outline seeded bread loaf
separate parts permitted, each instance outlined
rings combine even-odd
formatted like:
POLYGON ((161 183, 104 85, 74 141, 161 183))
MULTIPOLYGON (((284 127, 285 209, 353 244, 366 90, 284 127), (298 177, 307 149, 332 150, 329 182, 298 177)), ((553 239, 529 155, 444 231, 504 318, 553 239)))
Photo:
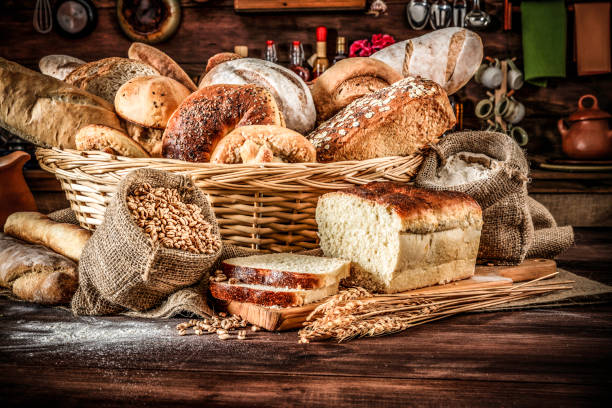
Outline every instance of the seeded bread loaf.
POLYGON ((321 300, 338 292, 338 284, 316 289, 307 290, 283 288, 261 285, 254 285, 242 283, 230 283, 225 281, 223 282, 211 282, 209 288, 211 295, 215 298, 220 300, 241 302, 246 303, 252 303, 264 306, 291 307, 301 306, 321 300))
POLYGON ((349 160, 363 160, 380 157, 412 154, 432 143, 436 143, 442 134, 453 127, 456 121, 452 107, 444 90, 435 82, 419 78, 408 77, 380 90, 355 100, 307 136, 317 150, 317 161, 322 162, 349 160))
POLYGON ((476 262, 482 225, 482 212, 475 200, 463 193, 444 191, 437 192, 395 183, 371 183, 366 185, 323 195, 318 202, 316 214, 321 248, 326 256, 346 259, 352 262, 351 276, 345 284, 360 286, 379 292, 391 293, 444 283, 473 276, 476 262))

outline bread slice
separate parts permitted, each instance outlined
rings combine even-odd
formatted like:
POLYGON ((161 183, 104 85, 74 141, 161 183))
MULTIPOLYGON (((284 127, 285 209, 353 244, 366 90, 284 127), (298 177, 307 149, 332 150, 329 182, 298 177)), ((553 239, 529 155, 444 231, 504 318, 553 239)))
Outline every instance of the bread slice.
POLYGON ((135 77, 142 76, 159 75, 159 72, 154 68, 142 62, 128 59, 127 58, 111 57, 88 63, 81 66, 74 70, 66 77, 65 81, 87 91, 103 98, 113 104, 118 89, 126 82, 135 77))
POLYGON ((307 290, 300 289, 280 288, 261 285, 254 285, 243 283, 237 283, 231 284, 227 281, 222 282, 211 282, 209 287, 211 295, 217 299, 228 301, 236 301, 246 303, 252 303, 264 306, 293 307, 301 306, 321 300, 338 292, 338 284, 332 285, 317 289, 307 290))
POLYGON ((234 278, 243 283, 298 289, 317 289, 338 284, 339 280, 348 277, 350 262, 340 259, 285 253, 280 254, 268 254, 228 259, 222 262, 223 273, 229 278, 234 278))

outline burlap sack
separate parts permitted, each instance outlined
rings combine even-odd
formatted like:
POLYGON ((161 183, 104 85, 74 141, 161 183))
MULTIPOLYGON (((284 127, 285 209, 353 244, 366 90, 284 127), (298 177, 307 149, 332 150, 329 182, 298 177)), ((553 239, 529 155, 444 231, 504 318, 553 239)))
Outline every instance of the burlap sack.
MULTIPOLYGON (((480 262, 491 262, 495 264, 506 265, 520 264, 527 255, 552 257, 571 245, 573 241, 573 234, 570 226, 560 230, 554 225, 547 226, 548 231, 536 232, 530 211, 527 189, 529 166, 524 153, 513 139, 502 133, 481 131, 466 131, 448 135, 437 145, 432 148, 432 152, 426 157, 414 183, 418 186, 435 190, 452 190, 467 193, 477 201, 483 210, 483 226, 478 256, 480 262), (485 179, 450 187, 442 186, 436 182, 436 175, 449 157, 460 152, 481 153, 500 161, 501 169, 485 179), (568 230, 572 238, 568 239, 568 230)), ((539 205, 538 229, 545 224, 541 224, 540 220, 544 211, 553 219, 546 209, 539 205)))
POLYGON ((127 195, 144 183, 148 183, 153 187, 164 187, 178 189, 183 201, 199 206, 205 219, 212 225, 212 233, 219 236, 219 228, 207 198, 188 178, 170 173, 149 169, 140 169, 128 174, 121 182, 115 195, 106 209, 104 221, 95 231, 83 250, 79 265, 80 285, 72 301, 72 309, 75 314, 84 315, 100 315, 117 313, 130 310, 140 312, 159 306, 166 297, 180 289, 193 285, 203 279, 208 280, 208 274, 221 254, 221 249, 213 255, 198 254, 164 247, 158 244, 153 245, 142 229, 135 224, 126 203, 127 195))

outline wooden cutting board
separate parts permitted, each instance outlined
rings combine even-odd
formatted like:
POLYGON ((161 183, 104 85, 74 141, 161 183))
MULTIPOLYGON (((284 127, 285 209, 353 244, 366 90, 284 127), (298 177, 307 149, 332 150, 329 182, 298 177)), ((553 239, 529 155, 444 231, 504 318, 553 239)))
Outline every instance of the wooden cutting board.
MULTIPOLYGON (((474 277, 443 285, 439 285, 403 292, 407 293, 437 293, 451 291, 459 289, 473 289, 502 286, 509 286, 514 283, 526 281, 542 277, 556 272, 556 261, 544 259, 530 259, 517 266, 477 266, 474 277)), ((306 318, 321 302, 311 304, 299 307, 277 309, 260 306, 254 304, 231 301, 226 304, 227 311, 233 314, 237 314, 251 323, 270 331, 280 331, 301 328, 306 318)))

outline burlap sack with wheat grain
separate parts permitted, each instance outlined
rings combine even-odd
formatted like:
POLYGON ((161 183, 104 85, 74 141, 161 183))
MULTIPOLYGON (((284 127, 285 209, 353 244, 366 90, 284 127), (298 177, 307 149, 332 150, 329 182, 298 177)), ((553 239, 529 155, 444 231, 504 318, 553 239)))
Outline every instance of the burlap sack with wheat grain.
POLYGON ((503 133, 480 131, 468 131, 449 134, 437 145, 432 147, 431 152, 425 159, 415 181, 417 186, 435 190, 452 190, 467 193, 477 201, 483 210, 483 226, 478 256, 479 261, 503 265, 520 264, 527 256, 552 258, 573 244, 573 231, 571 227, 558 227, 552 216, 545 207, 528 197, 527 186, 529 171, 529 166, 524 153, 515 141, 503 133), (500 162, 501 167, 488 178, 450 187, 442 186, 436 182, 436 175, 449 157, 460 152, 482 153, 500 162))
POLYGON ((120 183, 116 192, 106 210, 104 221, 94 232, 84 248, 79 264, 79 287, 72 301, 72 310, 77 315, 101 315, 132 311, 138 313, 160 306, 163 302, 168 310, 173 309, 173 304, 168 304, 168 296, 182 289, 202 281, 207 282, 209 273, 221 255, 222 249, 211 255, 194 253, 165 247, 157 243, 152 243, 149 238, 133 219, 127 204, 127 195, 146 182, 153 187, 177 188, 183 202, 196 205, 201 208, 203 217, 212 225, 211 233, 220 238, 218 224, 206 196, 186 177, 152 169, 139 169, 128 174, 120 183))

